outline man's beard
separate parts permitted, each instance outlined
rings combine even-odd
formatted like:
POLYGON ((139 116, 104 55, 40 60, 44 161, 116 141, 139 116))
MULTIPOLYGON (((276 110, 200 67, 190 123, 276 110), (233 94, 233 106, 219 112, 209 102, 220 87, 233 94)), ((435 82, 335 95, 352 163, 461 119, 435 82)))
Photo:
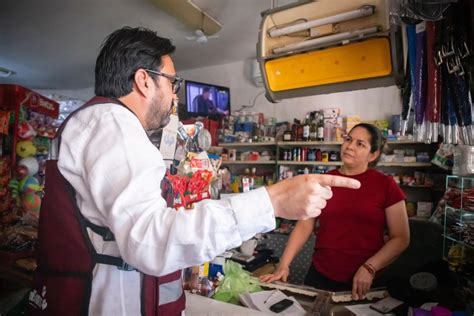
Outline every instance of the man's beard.
POLYGON ((159 129, 164 127, 168 124, 170 120, 170 116, 173 110, 172 105, 167 112, 163 113, 160 109, 160 102, 158 101, 158 97, 152 99, 152 105, 146 115, 146 131, 159 129))

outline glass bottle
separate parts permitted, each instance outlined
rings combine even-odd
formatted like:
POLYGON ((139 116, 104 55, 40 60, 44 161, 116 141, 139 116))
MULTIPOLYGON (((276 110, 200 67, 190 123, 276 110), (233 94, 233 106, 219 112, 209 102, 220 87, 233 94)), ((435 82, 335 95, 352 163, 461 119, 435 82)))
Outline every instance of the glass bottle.
POLYGON ((303 136, 302 140, 305 141, 309 141, 310 139, 310 116, 311 115, 307 114, 306 115, 303 127, 303 136))
POLYGON ((318 116, 317 131, 317 141, 324 141, 324 116, 322 112, 318 112, 318 116))
POLYGON ((311 112, 310 119, 311 123, 310 124, 310 141, 316 141, 317 139, 317 126, 315 116, 315 112, 311 112))

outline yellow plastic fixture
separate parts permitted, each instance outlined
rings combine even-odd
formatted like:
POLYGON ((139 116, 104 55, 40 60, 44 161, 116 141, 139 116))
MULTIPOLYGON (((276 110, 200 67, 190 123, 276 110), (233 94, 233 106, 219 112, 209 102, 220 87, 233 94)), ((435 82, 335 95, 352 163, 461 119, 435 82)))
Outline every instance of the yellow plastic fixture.
POLYGON ((346 45, 314 51, 267 61, 265 67, 267 74, 269 87, 273 91, 280 91, 349 81, 390 75, 392 71, 390 48, 390 44, 388 38, 380 37, 346 45))

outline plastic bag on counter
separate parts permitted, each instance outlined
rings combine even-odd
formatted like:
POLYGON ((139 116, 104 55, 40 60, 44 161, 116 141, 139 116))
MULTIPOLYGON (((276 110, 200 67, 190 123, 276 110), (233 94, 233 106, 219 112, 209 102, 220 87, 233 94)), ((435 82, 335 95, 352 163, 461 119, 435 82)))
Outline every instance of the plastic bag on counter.
POLYGON ((243 293, 250 293, 262 291, 257 278, 251 276, 249 272, 243 270, 242 265, 230 260, 226 260, 224 267, 224 271, 225 277, 220 281, 213 298, 217 300, 234 304, 239 304, 239 295, 243 293))

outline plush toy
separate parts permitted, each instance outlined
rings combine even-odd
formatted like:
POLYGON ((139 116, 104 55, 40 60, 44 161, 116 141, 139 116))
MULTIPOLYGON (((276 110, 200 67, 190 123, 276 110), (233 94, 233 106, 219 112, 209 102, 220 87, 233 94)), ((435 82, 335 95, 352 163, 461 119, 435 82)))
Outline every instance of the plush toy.
POLYGON ((17 132, 18 137, 22 140, 29 140, 33 139, 36 135, 36 132, 32 126, 27 122, 23 122, 18 125, 17 132))
POLYGON ((32 192, 29 192, 22 195, 21 202, 23 209, 27 212, 37 212, 40 210, 41 202, 41 198, 36 193, 32 192))
POLYGON ((24 158, 32 156, 36 154, 36 148, 33 143, 32 141, 21 141, 17 143, 16 148, 16 152, 19 157, 24 158))
POLYGON ((26 176, 18 183, 20 192, 24 193, 33 192, 37 192, 42 190, 41 185, 40 187, 39 182, 35 177, 31 176, 26 176))
POLYGON ((35 175, 38 171, 39 169, 39 165, 37 159, 33 157, 22 158, 18 163, 18 166, 22 166, 26 167, 28 171, 27 175, 31 176, 35 175))
POLYGON ((28 176, 28 168, 26 166, 22 165, 18 165, 15 169, 15 173, 17 178, 20 179, 22 179, 28 176))

